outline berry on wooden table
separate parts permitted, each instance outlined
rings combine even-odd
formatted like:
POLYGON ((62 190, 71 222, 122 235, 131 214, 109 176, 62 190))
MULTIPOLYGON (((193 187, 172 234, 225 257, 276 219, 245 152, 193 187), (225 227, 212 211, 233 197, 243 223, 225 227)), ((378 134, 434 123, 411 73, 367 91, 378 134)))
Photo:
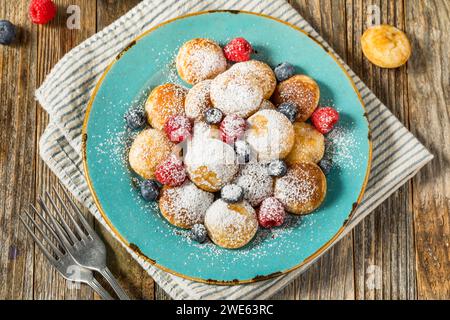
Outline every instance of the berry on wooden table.
POLYGON ((16 28, 10 21, 6 20, 0 20, 0 44, 4 45, 8 45, 12 43, 14 40, 16 36, 16 28))
POLYGON ((201 243, 205 242, 207 238, 207 231, 204 225, 202 224, 194 224, 192 228, 191 229, 190 238, 194 241, 201 243))
POLYGON ((208 124, 218 124, 222 121, 223 115, 222 111, 220 109, 214 108, 209 108, 204 112, 204 116, 205 120, 208 124))
POLYGON ((29 8, 29 14, 31 19, 33 23, 38 24, 46 24, 52 20, 56 16, 57 10, 57 6, 50 0, 31 0, 29 8))
POLYGON ((160 186, 158 182, 150 179, 151 180, 146 180, 141 183, 140 188, 141 194, 145 201, 156 201, 159 196, 160 190, 160 186))
POLYGON ((124 117, 127 125, 130 129, 134 130, 142 128, 145 125, 146 121, 145 111, 140 109, 132 109, 127 112, 124 117))
POLYGON ((183 141, 191 135, 192 131, 192 125, 188 118, 184 116, 180 115, 174 115, 176 116, 171 116, 164 126, 164 130, 166 133, 169 140, 175 143, 178 143, 183 141))
POLYGON ((172 187, 180 186, 185 181, 187 176, 186 171, 181 160, 176 157, 175 155, 171 155, 171 156, 159 165, 157 167, 155 172, 155 176, 158 181, 164 185, 172 187))
POLYGON ((288 62, 284 62, 279 64, 275 67, 274 72, 278 81, 281 82, 288 79, 294 75, 295 75, 295 67, 289 63, 288 62))
POLYGON ((325 134, 331 131, 336 123, 339 121, 339 114, 334 108, 330 107, 318 107, 314 112, 311 117, 311 121, 317 130, 323 134, 325 134))
POLYGON ((230 61, 237 62, 242 62, 247 61, 251 59, 251 54, 253 51, 251 44, 245 39, 241 37, 231 40, 223 49, 225 57, 230 61))
POLYGON ((222 141, 230 144, 233 143, 244 135, 246 128, 246 123, 245 119, 233 114, 226 116, 221 123, 220 128, 220 133, 222 141))
POLYGON ((278 106, 277 111, 281 113, 287 117, 291 122, 294 122, 296 120, 298 112, 298 108, 296 104, 291 102, 285 102, 283 103, 282 103, 278 106))
POLYGON ((282 204, 279 200, 274 197, 270 197, 263 200, 257 212, 257 216, 259 224, 264 228, 269 228, 281 226, 283 224, 286 214, 284 208, 282 204))

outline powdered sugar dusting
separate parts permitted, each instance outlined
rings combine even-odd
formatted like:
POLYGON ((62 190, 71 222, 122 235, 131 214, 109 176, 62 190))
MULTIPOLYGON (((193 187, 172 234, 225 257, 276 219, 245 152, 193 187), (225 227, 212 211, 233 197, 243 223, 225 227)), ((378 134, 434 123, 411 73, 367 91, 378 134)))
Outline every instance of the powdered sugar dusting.
POLYGON ((258 109, 263 99, 263 90, 256 80, 247 75, 235 72, 226 71, 218 76, 212 81, 210 94, 213 105, 227 115, 234 114, 244 118, 248 117, 258 109))
POLYGON ((250 61, 238 63, 234 64, 230 69, 230 72, 235 72, 239 73, 244 74, 253 78, 257 81, 263 90, 263 94, 265 99, 269 99, 274 91, 276 86, 276 80, 275 75, 272 69, 265 63, 261 61, 255 60, 250 60, 250 61))
POLYGON ((360 142, 355 136, 353 131, 347 126, 338 123, 335 127, 331 132, 327 134, 326 139, 326 152, 325 157, 331 158, 334 166, 344 169, 356 169, 360 167, 360 163, 355 159, 359 159, 363 158, 363 154, 360 151, 360 154, 355 154, 356 150, 360 150, 360 142))
POLYGON ((173 188, 165 188, 161 196, 160 203, 161 211, 172 218, 176 225, 188 228, 198 223, 203 223, 206 211, 212 203, 214 198, 213 194, 202 190, 196 187, 192 182, 186 181, 182 186, 173 188))
POLYGON ((294 129, 292 123, 282 114, 274 110, 269 110, 260 110, 248 119, 249 129, 246 134, 246 140, 258 154, 258 159, 261 161, 265 161, 283 158, 290 152, 294 143, 294 129))
POLYGON ((198 83, 191 88, 188 93, 186 97, 185 104, 185 108, 186 116, 191 119, 196 120, 202 120, 205 111, 212 106, 210 98, 210 88, 211 80, 205 80, 198 83))
POLYGON ((250 163, 241 166, 241 169, 238 175, 234 181, 234 183, 240 186, 244 189, 244 197, 252 206, 256 206, 260 204, 265 198, 270 197, 273 193, 273 179, 268 173, 267 169, 265 165, 260 163, 250 163))
POLYGON ((207 211, 205 218, 205 225, 212 240, 219 245, 229 248, 238 248, 248 243, 254 236, 258 228, 255 210, 245 201, 234 204, 228 204, 222 200, 219 199, 213 203, 207 211))
POLYGON ((195 84, 203 80, 214 78, 216 76, 220 73, 226 70, 227 64, 226 60, 221 48, 214 41, 207 39, 192 39, 184 44, 180 49, 176 59, 177 70, 182 78, 187 82, 191 84, 195 84))

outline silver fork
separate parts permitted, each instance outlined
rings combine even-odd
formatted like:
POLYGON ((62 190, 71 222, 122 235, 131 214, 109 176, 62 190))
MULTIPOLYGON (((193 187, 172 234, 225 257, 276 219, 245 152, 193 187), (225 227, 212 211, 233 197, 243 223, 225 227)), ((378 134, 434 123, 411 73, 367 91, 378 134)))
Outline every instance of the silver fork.
POLYGON ((86 268, 79 266, 72 257, 67 252, 63 252, 60 248, 64 246, 61 241, 47 221, 38 211, 33 205, 30 205, 30 211, 32 211, 38 216, 46 230, 51 233, 55 240, 56 244, 49 238, 44 230, 26 210, 24 211, 25 215, 35 228, 38 230, 42 237, 52 250, 53 254, 46 248, 44 244, 26 221, 23 215, 19 215, 20 220, 24 225, 26 229, 30 234, 35 242, 42 251, 50 263, 65 279, 77 283, 83 283, 88 285, 100 295, 104 300, 114 300, 111 296, 93 276, 93 272, 86 268))
POLYGON ((108 282, 121 300, 128 300, 130 299, 118 283, 111 272, 106 265, 106 248, 102 241, 86 220, 78 207, 70 198, 63 187, 62 190, 84 229, 84 232, 81 227, 63 201, 54 187, 52 187, 60 204, 74 226, 75 232, 68 225, 56 204, 51 197, 48 192, 45 192, 46 197, 49 201, 59 219, 60 223, 50 214, 50 210, 41 198, 38 200, 43 209, 51 219, 56 232, 61 240, 65 249, 71 255, 78 265, 94 271, 98 271, 108 282))

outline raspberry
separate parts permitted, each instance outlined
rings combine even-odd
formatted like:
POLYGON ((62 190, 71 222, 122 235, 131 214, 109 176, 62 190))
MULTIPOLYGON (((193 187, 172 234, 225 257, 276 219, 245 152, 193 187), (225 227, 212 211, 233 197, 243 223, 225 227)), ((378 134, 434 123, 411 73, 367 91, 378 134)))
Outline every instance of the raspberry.
POLYGON ((29 7, 29 14, 33 23, 38 24, 46 24, 54 18, 57 12, 57 6, 50 0, 32 0, 29 7))
POLYGON ((246 121, 242 118, 236 115, 232 114, 225 117, 221 123, 220 128, 220 133, 222 141, 223 141, 229 144, 233 143, 244 135, 246 128, 246 121))
POLYGON ((323 134, 330 132, 338 121, 339 120, 339 116, 338 112, 334 109, 330 107, 318 107, 311 116, 311 120, 316 129, 323 134))
POLYGON ((261 204, 257 213, 258 220, 260 225, 264 228, 268 228, 277 227, 283 224, 286 214, 283 206, 281 202, 277 199, 273 197, 269 197, 264 200, 261 204))
POLYGON ((250 60, 253 49, 250 43, 246 39, 242 38, 235 38, 226 45, 223 50, 226 58, 231 61, 236 62, 242 62, 250 60))
POLYGON ((164 127, 164 131, 165 131, 169 140, 173 142, 178 143, 183 141, 191 135, 192 131, 192 126, 188 118, 180 115, 176 115, 169 118, 164 127))
POLYGON ((186 179, 186 172, 184 167, 181 161, 175 155, 171 155, 171 156, 159 165, 157 167, 155 172, 155 176, 158 181, 163 184, 172 187, 180 186, 186 179))

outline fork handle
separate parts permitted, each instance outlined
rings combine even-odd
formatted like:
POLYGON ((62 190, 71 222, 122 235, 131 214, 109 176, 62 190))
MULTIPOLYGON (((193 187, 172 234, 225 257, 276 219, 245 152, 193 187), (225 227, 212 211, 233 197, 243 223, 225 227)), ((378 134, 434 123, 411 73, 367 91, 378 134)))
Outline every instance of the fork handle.
POLYGON ((88 283, 88 284, 96 293, 100 295, 103 300, 114 300, 114 299, 103 287, 95 278, 93 280, 88 283))
POLYGON ((99 270, 99 271, 108 282, 114 290, 121 301, 122 300, 130 300, 130 299, 123 289, 121 287, 111 272, 107 267, 104 268, 99 270))

